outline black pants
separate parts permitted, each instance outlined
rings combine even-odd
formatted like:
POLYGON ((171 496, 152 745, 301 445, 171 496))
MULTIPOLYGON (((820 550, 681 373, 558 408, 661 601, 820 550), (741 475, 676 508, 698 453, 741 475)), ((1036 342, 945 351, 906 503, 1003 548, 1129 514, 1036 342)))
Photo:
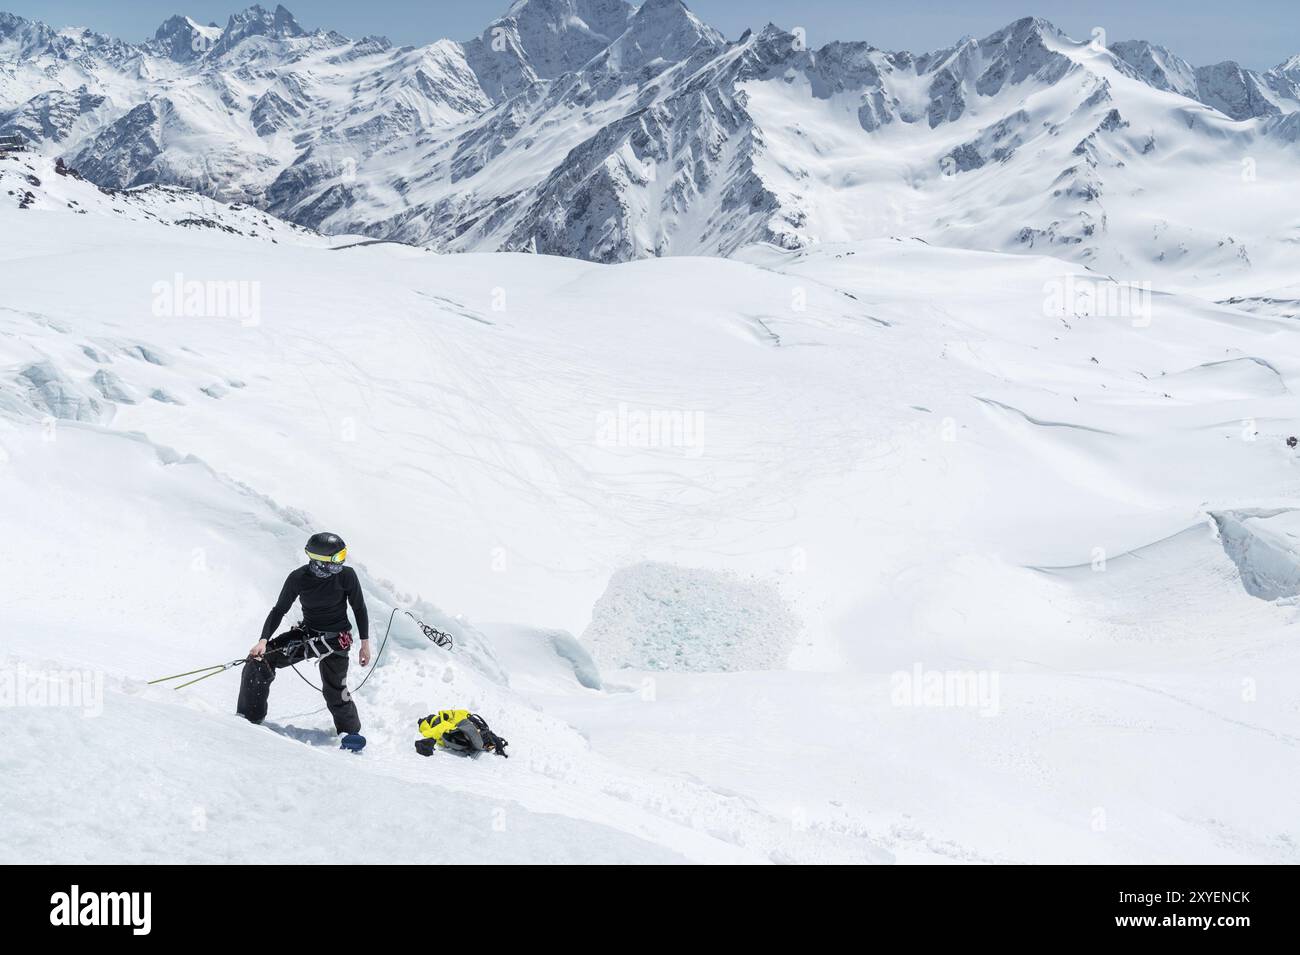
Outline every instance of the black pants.
MULTIPOLYGON (((265 656, 261 661, 250 657, 243 667, 236 713, 255 723, 261 723, 266 717, 270 687, 275 678, 275 671, 315 656, 303 642, 307 635, 301 630, 294 629, 269 640, 265 656)), ((350 659, 345 651, 335 651, 319 658, 319 671, 323 696, 339 733, 359 733, 361 726, 358 712, 345 683, 350 659)))

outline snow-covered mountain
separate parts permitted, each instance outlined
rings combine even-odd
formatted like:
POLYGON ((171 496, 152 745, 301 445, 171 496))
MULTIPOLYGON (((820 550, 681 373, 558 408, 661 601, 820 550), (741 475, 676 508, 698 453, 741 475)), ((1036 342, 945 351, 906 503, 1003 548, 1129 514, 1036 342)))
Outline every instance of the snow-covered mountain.
POLYGON ((1142 41, 1116 43, 1110 48, 1113 53, 1136 70, 1139 77, 1157 88, 1195 99, 1218 110, 1231 118, 1241 120, 1293 113, 1300 107, 1300 88, 1297 84, 1300 55, 1262 74, 1242 67, 1235 62, 1229 61, 1196 68, 1167 49, 1142 41))
POLYGON ((146 42, 135 44, 0 14, 0 134, 19 132, 107 188, 164 182, 259 206, 310 228, 400 240, 448 250, 524 250, 612 262, 666 254, 729 254, 758 241, 787 247, 900 234, 946 245, 1013 250, 1044 249, 1129 276, 1178 271, 1228 278, 1257 264, 1251 254, 1277 237, 1295 238, 1300 216, 1300 56, 1261 74, 1227 62, 1199 68, 1145 40, 1101 46, 1073 41, 1043 19, 1025 18, 987 36, 930 53, 885 52, 859 41, 805 49, 802 36, 771 25, 730 42, 675 0, 520 0, 472 40, 411 47, 305 28, 282 6, 236 12, 223 28, 173 16, 146 42), (1277 230, 1259 235, 1260 212, 1277 230))

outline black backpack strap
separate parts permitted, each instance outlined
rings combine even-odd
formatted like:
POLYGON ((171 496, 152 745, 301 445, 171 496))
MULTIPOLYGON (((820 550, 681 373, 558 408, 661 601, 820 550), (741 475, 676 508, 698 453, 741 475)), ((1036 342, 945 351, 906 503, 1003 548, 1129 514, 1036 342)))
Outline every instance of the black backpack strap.
POLYGON ((478 729, 481 737, 486 747, 490 746, 491 750, 496 754, 508 758, 508 754, 504 751, 509 742, 493 732, 485 720, 477 714, 470 714, 469 719, 478 729))

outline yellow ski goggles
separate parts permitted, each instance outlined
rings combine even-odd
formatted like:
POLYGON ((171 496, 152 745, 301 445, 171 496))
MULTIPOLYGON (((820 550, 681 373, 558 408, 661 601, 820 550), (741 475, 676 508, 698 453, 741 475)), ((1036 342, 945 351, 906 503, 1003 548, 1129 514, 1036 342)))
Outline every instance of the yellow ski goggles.
POLYGON ((309 551, 306 552, 308 557, 311 559, 327 563, 342 563, 346 560, 347 552, 347 547, 330 556, 315 554, 309 551))

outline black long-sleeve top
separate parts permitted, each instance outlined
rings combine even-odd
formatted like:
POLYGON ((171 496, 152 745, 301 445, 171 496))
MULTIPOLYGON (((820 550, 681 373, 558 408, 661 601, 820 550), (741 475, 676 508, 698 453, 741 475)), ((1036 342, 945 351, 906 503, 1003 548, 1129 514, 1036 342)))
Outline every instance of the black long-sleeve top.
POLYGON ((286 579, 278 599, 265 621, 261 639, 270 639, 295 600, 300 600, 304 625, 311 630, 331 632, 351 631, 347 610, 349 603, 355 618, 357 635, 363 640, 368 639, 368 616, 363 594, 356 572, 351 567, 345 567, 337 574, 321 578, 312 573, 309 565, 305 565, 291 572, 286 579))

